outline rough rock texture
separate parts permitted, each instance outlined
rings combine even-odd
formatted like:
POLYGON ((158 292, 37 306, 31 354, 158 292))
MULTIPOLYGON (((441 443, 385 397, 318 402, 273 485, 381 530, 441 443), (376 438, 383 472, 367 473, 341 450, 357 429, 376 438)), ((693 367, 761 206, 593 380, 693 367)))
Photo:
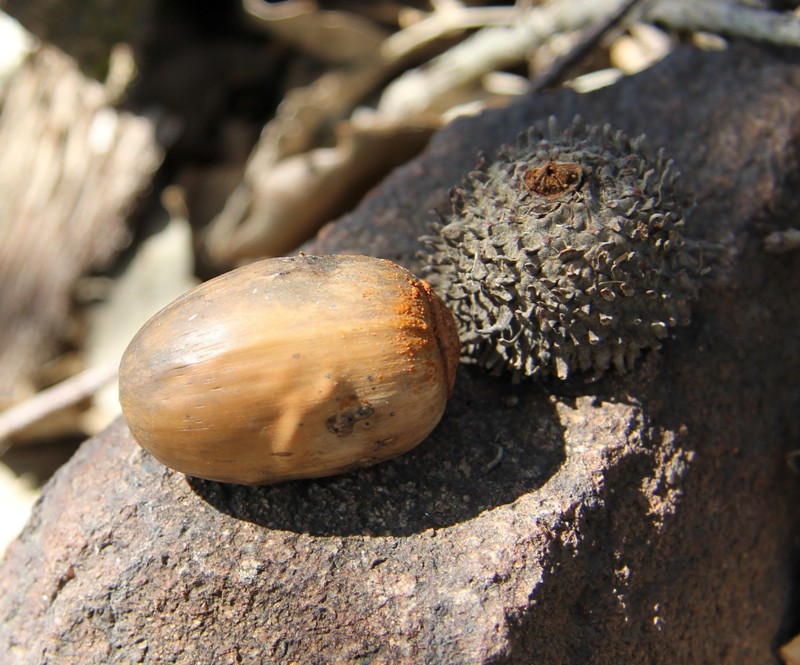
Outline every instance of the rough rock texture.
POLYGON ((7 663, 209 662, 512 663, 775 663, 775 646, 798 627, 796 531, 800 508, 800 483, 786 464, 786 453, 800 446, 800 362, 797 258, 764 254, 761 238, 797 215, 800 66, 788 56, 741 46, 716 54, 681 49, 653 70, 592 95, 552 94, 457 123, 437 136, 426 154, 392 176, 357 212, 324 232, 315 249, 380 253, 411 266, 432 207, 447 208, 447 193, 474 164, 476 153, 510 141, 531 121, 553 113, 567 121, 578 111, 590 122, 610 121, 632 135, 646 131, 653 145, 665 145, 696 191, 699 204, 692 222, 698 235, 719 245, 718 265, 702 292, 694 321, 628 374, 592 383, 524 383, 517 386, 463 367, 443 421, 428 441, 402 458, 346 476, 253 489, 196 481, 168 471, 134 445, 121 422, 87 443, 51 482, 26 529, 0 567, 0 649, 7 663))

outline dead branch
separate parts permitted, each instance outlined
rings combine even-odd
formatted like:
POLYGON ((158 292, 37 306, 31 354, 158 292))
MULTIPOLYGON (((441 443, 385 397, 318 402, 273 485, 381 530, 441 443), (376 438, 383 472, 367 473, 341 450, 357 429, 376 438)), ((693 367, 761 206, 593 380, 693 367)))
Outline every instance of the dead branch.
POLYGON ((53 413, 74 405, 93 394, 117 375, 117 362, 90 368, 67 379, 0 413, 0 451, 7 449, 9 440, 18 432, 44 419, 53 413))
POLYGON ((800 18, 789 13, 756 9, 726 0, 706 0, 699 2, 692 0, 660 0, 645 12, 645 17, 648 21, 661 24, 673 30, 686 31, 705 31, 732 37, 739 37, 784 46, 800 47, 800 18))
POLYGON ((590 3, 576 3, 569 0, 559 0, 520 14, 519 20, 513 26, 484 28, 423 67, 409 70, 387 86, 378 105, 378 112, 393 116, 401 116, 424 113, 436 107, 438 100, 449 95, 454 91, 479 81, 482 76, 492 71, 523 62, 530 52, 555 34, 582 29, 617 14, 628 0, 600 0, 590 3))

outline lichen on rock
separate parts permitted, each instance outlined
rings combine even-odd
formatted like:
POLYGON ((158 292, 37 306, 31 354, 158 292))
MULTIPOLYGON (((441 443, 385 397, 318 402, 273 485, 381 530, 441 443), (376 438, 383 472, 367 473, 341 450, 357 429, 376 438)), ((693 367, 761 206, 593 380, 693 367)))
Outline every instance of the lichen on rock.
POLYGON ((484 159, 452 196, 453 213, 436 226, 434 235, 422 237, 428 251, 426 276, 457 316, 463 361, 477 363, 497 374, 509 369, 515 379, 553 374, 563 379, 576 371, 602 372, 612 366, 621 371, 631 369, 642 350, 659 348, 673 326, 688 324, 701 263, 692 243, 685 242, 681 232, 690 197, 677 183, 677 172, 661 150, 652 160, 644 151, 644 137, 632 139, 608 126, 590 126, 578 118, 561 131, 554 120, 533 127, 513 146, 504 146, 493 161, 484 159))

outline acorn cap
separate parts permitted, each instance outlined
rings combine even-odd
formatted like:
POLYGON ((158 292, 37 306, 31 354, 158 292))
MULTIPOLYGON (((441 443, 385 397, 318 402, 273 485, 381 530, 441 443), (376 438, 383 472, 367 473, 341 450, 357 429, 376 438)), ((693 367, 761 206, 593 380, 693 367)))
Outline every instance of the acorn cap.
POLYGON ((643 136, 633 140, 609 127, 588 126, 578 118, 562 132, 551 118, 546 126, 534 126, 513 146, 503 148, 493 162, 484 161, 452 195, 453 214, 435 227, 436 235, 422 237, 428 250, 426 278, 433 284, 457 318, 463 361, 481 364, 496 374, 510 369, 515 379, 553 374, 563 379, 577 370, 601 372, 612 366, 622 371, 632 368, 641 350, 659 348, 670 327, 689 323, 689 303, 696 295, 695 277, 700 273, 698 255, 679 233, 684 224, 683 208, 690 198, 676 190, 676 171, 661 151, 652 162, 643 152, 643 136))

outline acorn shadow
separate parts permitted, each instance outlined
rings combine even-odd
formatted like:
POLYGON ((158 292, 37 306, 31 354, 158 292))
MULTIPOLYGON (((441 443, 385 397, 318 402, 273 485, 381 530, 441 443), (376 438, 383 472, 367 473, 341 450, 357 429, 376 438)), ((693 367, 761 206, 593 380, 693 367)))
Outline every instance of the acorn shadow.
POLYGON ((269 528, 319 536, 380 535, 403 536, 449 526, 467 520, 493 507, 514 502, 519 496, 543 486, 565 461, 563 428, 543 386, 535 382, 512 385, 506 376, 496 380, 475 369, 462 367, 445 415, 433 433, 420 446, 398 458, 340 476, 253 487, 186 478, 191 490, 214 508, 234 518, 269 528))

